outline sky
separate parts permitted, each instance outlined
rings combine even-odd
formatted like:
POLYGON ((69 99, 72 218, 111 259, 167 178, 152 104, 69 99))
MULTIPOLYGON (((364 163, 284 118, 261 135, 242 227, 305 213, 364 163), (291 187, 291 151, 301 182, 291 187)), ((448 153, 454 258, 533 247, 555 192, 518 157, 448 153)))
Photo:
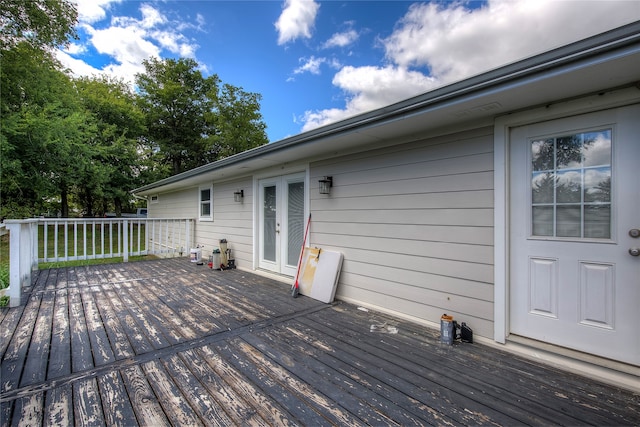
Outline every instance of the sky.
POLYGON ((640 0, 577 0, 397 1, 333 0, 329 1, 295 0, 220 1, 216 0, 73 0, 77 5, 80 19, 76 29, 80 38, 56 53, 59 59, 75 76, 108 75, 122 79, 134 86, 134 74, 144 72, 143 60, 150 58, 193 58, 205 76, 216 74, 224 82, 261 95, 261 111, 271 142, 388 105, 483 72, 626 24, 640 19, 640 0))

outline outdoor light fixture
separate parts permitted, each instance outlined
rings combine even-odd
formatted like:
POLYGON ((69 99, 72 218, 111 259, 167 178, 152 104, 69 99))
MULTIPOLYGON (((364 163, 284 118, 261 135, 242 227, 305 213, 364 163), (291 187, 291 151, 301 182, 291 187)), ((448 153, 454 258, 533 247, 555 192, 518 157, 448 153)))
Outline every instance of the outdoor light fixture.
POLYGON ((234 201, 237 202, 242 202, 243 200, 244 194, 243 190, 238 190, 234 192, 234 201))
POLYGON ((333 182, 333 180, 331 176, 326 176, 319 180, 319 193, 322 194, 330 194, 330 190, 332 186, 333 182))

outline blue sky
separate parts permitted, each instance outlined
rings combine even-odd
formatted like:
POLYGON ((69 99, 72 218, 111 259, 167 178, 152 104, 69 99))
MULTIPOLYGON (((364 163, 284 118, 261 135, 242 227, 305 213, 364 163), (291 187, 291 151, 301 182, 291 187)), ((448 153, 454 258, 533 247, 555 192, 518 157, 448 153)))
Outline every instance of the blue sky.
POLYGON ((163 58, 189 57, 195 59, 205 75, 216 74, 225 82, 262 95, 261 108, 270 142, 390 104, 464 78, 640 19, 640 1, 581 0, 509 0, 424 2, 351 0, 347 1, 280 0, 276 1, 160 0, 75 0, 79 13, 78 33, 81 38, 57 53, 59 60, 76 75, 109 74, 133 83, 135 73, 143 71, 142 61, 152 56, 163 58))

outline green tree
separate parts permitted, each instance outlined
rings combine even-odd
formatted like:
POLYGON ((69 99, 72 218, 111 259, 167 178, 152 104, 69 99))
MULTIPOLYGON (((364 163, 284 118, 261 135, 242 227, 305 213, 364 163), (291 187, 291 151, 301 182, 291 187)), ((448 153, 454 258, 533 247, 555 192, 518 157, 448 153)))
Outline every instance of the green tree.
POLYGON ((96 133, 88 143, 92 147, 94 160, 86 172, 79 196, 83 202, 87 215, 92 215, 96 212, 104 215, 112 201, 117 216, 121 214, 123 207, 127 207, 130 197, 129 190, 142 184, 140 180, 141 169, 139 151, 139 144, 145 132, 144 115, 137 105, 136 96, 124 82, 106 77, 82 78, 75 82, 82 104, 92 115, 96 125, 96 133))
POLYGON ((86 129, 86 122, 69 77, 59 70, 59 65, 48 51, 35 48, 30 44, 22 42, 12 49, 3 53, 1 76, 2 92, 0 96, 2 117, 2 151, 0 159, 2 185, 0 192, 2 216, 21 216, 38 214, 46 210, 54 198, 64 204, 72 178, 66 177, 68 171, 56 170, 58 166, 66 164, 72 166, 79 164, 66 157, 80 155, 82 150, 66 148, 66 144, 77 143, 77 133, 86 129))
POLYGON ((149 141, 156 145, 162 161, 171 165, 172 173, 178 173, 194 164, 204 150, 203 136, 207 131, 207 123, 204 115, 213 108, 213 102, 208 95, 218 84, 216 76, 206 78, 196 69, 197 63, 192 59, 162 60, 153 58, 144 62, 146 73, 136 75, 136 81, 141 95, 141 106, 146 115, 149 141))
POLYGON ((0 216, 27 216, 42 212, 53 199, 56 182, 51 170, 52 160, 59 160, 51 157, 51 141, 61 136, 66 126, 73 125, 69 121, 77 122, 78 117, 68 76, 61 72, 61 66, 51 55, 51 48, 67 43, 70 37, 75 37, 74 27, 78 18, 74 3, 66 0, 0 0, 0 119, 2 123, 0 134, 0 216))
POLYGON ((266 126, 260 112, 260 106, 261 96, 256 93, 245 92, 242 88, 236 87, 225 83, 219 90, 216 99, 216 107, 210 114, 209 122, 213 125, 206 145, 207 149, 205 159, 208 163, 267 143, 266 126))
POLYGON ((66 0, 0 0, 0 49, 4 51, 15 47, 19 44, 26 41, 34 47, 40 49, 47 47, 54 47, 68 43, 70 37, 77 37, 74 28, 77 22, 77 12, 75 4, 66 0))
POLYGON ((182 58, 161 60, 151 59, 144 63, 146 72, 136 76, 136 82, 140 92, 140 104, 147 118, 148 138, 148 145, 151 152, 156 152, 162 163, 170 166, 172 174, 176 174, 238 152, 264 144, 268 142, 259 108, 259 95, 245 92, 228 84, 222 85, 217 75, 203 76, 194 60, 182 58))

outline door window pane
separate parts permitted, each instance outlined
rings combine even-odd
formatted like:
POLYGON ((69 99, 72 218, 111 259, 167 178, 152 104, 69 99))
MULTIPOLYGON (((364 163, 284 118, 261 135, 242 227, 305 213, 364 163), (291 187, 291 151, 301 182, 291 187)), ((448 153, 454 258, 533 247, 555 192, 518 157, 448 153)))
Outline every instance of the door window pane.
POLYGON ((302 246, 304 230, 304 182, 293 182, 288 184, 288 199, 287 214, 288 228, 287 265, 296 266, 299 260, 301 246, 302 246))
POLYGON ((554 199, 555 185, 555 177, 554 173, 545 172, 541 173, 535 173, 534 171, 532 181, 532 199, 534 204, 543 203, 553 203, 554 199))
POLYGON ((581 237, 581 206, 565 206, 561 205, 556 207, 556 236, 561 237, 581 237))
POLYGON ((585 210, 584 214, 585 220, 584 232, 586 238, 598 238, 609 239, 611 236, 610 231, 611 215, 610 206, 606 204, 597 205, 585 206, 585 210))
POLYGON ((546 206, 534 206, 532 211, 533 217, 532 221, 533 235, 538 236, 554 236, 554 231, 553 208, 546 206))
POLYGON ((276 186, 269 186, 264 188, 263 195, 264 199, 263 210, 263 225, 264 229, 263 234, 263 259, 274 262, 276 261, 276 186))
POLYGON ((607 203, 611 202, 611 167, 601 167, 599 168, 595 168, 585 171, 584 198, 585 202, 600 202, 607 203))
POLYGON ((539 139, 531 141, 531 183, 532 223, 531 227, 533 236, 610 239, 611 235, 611 201, 612 153, 611 129, 605 129, 600 131, 579 133, 552 138, 539 139))

